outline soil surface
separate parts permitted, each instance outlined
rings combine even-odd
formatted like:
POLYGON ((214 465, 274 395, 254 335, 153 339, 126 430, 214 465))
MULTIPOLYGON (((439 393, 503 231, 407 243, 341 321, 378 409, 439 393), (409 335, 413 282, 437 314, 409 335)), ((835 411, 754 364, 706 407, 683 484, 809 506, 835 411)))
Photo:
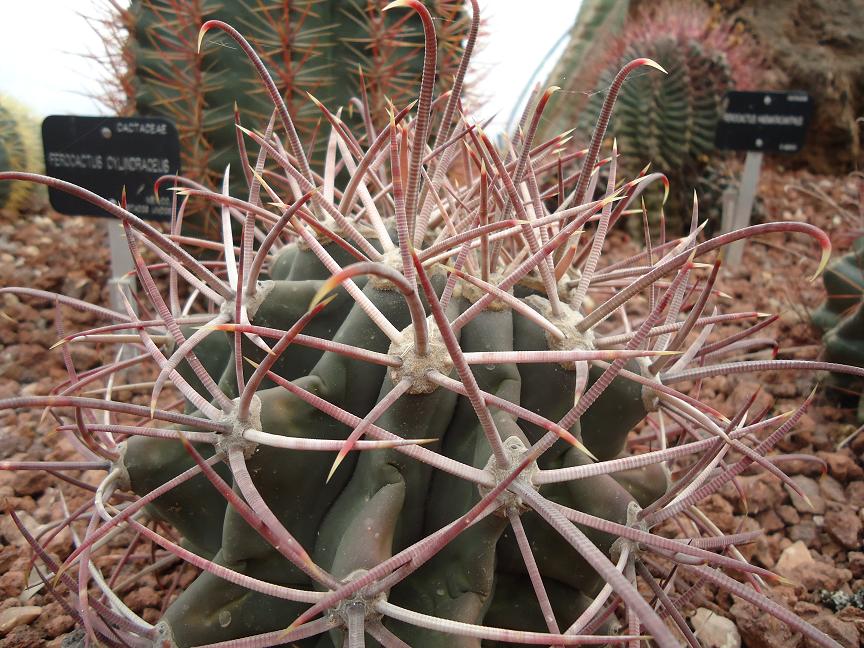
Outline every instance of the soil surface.
MULTIPOLYGON (((777 462, 809 496, 809 505, 770 475, 745 473, 739 480, 740 492, 732 487, 704 502, 703 509, 723 532, 763 530, 761 539, 740 549, 749 560, 789 578, 785 583, 765 590, 848 648, 858 646, 864 634, 864 549, 861 542, 864 514, 864 432, 838 450, 839 443, 856 430, 852 406, 827 397, 824 385, 794 433, 779 448, 789 456, 777 462)), ((69 217, 45 211, 26 215, 0 212, 0 286, 22 286, 65 294, 94 303, 107 303, 108 256, 105 220, 69 217)), ((724 269, 720 287, 727 295, 728 309, 777 313, 780 317, 766 332, 780 342, 778 358, 816 359, 820 352, 820 333, 810 326, 808 314, 824 297, 821 282, 808 282, 818 259, 818 248, 804 236, 770 235, 748 244, 741 267, 724 269)), ((0 529, 0 648, 57 647, 74 628, 73 618, 50 595, 31 566, 31 551, 9 514, 1 516, 0 529)), ((61 349, 48 350, 58 337, 57 309, 50 300, 4 294, 0 296, 0 398, 45 394, 68 377, 61 349)), ((854 180, 767 168, 759 190, 765 220, 803 220, 824 228, 835 242, 835 256, 847 249, 857 216, 857 187, 854 180)), ((173 595, 196 575, 193 569, 165 560, 157 570, 142 569, 152 562, 150 547, 142 543, 126 558, 131 567, 112 573, 129 546, 128 535, 114 538, 95 561, 130 607, 148 620, 156 620, 173 595)), ((706 608, 692 619, 705 640, 727 618, 735 622, 743 646, 795 648, 809 644, 776 620, 743 601, 707 586, 692 597, 688 617, 698 608, 706 608)), ((36 535, 87 499, 80 489, 41 472, 0 472, 0 496, 4 510, 14 510, 27 528, 36 535)), ((801 371, 772 372, 743 376, 723 376, 703 381, 701 398, 729 416, 760 386, 759 403, 778 413, 795 409, 814 387, 816 376, 801 371)), ((0 411, 0 457, 12 460, 62 460, 76 457, 75 450, 48 419, 40 422, 40 410, 0 411)), ((112 349, 70 344, 71 357, 78 373, 110 359, 112 349)), ((615 233, 607 244, 606 263, 638 249, 624 234, 615 233)), ((62 308, 62 328, 68 332, 96 323, 92 315, 62 308)), ((50 557, 60 561, 70 553, 74 539, 66 529, 48 544, 50 557)), ((71 477, 93 484, 100 473, 71 473, 71 477)), ((714 339, 730 334, 735 326, 716 328, 714 339)), ((680 536, 681 529, 670 524, 663 532, 680 536)))

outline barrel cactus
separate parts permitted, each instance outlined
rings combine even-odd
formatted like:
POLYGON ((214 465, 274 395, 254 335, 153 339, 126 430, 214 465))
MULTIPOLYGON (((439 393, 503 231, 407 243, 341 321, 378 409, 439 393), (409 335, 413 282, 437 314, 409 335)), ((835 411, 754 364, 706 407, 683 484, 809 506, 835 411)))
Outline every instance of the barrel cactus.
POLYGON ((58 328, 70 378, 50 395, 0 399, 0 409, 42 408, 84 454, 82 461, 51 464, 4 462, 2 468, 105 472, 82 509, 57 522, 60 529, 83 515, 87 527, 61 565, 12 513, 39 559, 46 587, 79 622, 92 645, 173 646, 496 646, 634 642, 647 635, 663 648, 696 641, 679 611, 703 582, 718 586, 778 617, 820 646, 839 645, 750 585, 779 578, 735 553, 759 533, 721 533, 698 510, 698 503, 755 463, 789 481, 765 455, 799 421, 810 399, 792 413, 736 411, 727 416, 678 389, 706 377, 772 369, 805 368, 864 373, 841 365, 803 361, 717 363, 742 337, 703 346, 714 324, 761 317, 760 313, 708 311, 719 266, 701 263, 729 242, 771 231, 807 235, 820 245, 823 266, 831 247, 824 233, 808 223, 770 222, 699 243, 698 229, 630 260, 600 263, 609 223, 661 175, 655 174, 619 181, 614 145, 603 199, 587 200, 615 95, 634 69, 659 75, 656 62, 641 57, 622 67, 607 98, 575 188, 552 214, 546 210, 538 186, 564 136, 534 142, 534 129, 552 91, 541 96, 512 155, 501 154, 474 120, 457 118, 461 85, 479 23, 474 1, 470 36, 450 94, 434 98, 436 43, 431 15, 418 0, 396 0, 389 7, 418 13, 426 41, 419 101, 392 107, 380 131, 354 135, 326 108, 333 147, 320 177, 311 171, 287 106, 249 43, 230 25, 211 19, 200 28, 205 49, 218 31, 251 59, 275 108, 280 130, 240 131, 260 153, 255 166, 239 170, 250 182, 246 200, 231 195, 228 169, 220 192, 183 178, 166 177, 159 186, 175 192, 178 214, 192 197, 209 200, 221 210, 223 261, 198 262, 184 245, 196 242, 159 232, 120 206, 64 182, 27 173, 2 172, 0 180, 28 180, 71 192, 109 210, 124 226, 141 285, 139 308, 118 312, 59 295, 6 286, 0 292, 51 300, 104 318, 105 325, 73 333, 58 328), (108 541, 127 535, 153 547, 154 560, 181 560, 201 570, 154 625, 129 609, 96 564, 108 541), (76 372, 69 347, 89 343, 130 345, 131 353, 88 372, 76 372), (127 385, 150 396, 118 401, 127 370, 149 368, 150 380, 127 385), (279 175, 262 176, 265 159, 279 168, 279 175), (654 606, 639 592, 644 585, 657 600, 654 606), (337 191, 339 164, 349 176, 337 191), (243 224, 235 242, 231 220, 243 224))
MULTIPOLYGON (((27 108, 7 95, 0 94, 0 171, 11 170, 27 170, 37 172, 42 170, 42 159, 41 140, 39 132, 39 122, 27 108)), ((0 186, 0 209, 19 210, 33 200, 36 195, 35 186, 17 183, 13 185, 0 186)))
MULTIPOLYGON (((323 119, 321 111, 306 97, 309 92, 330 108, 344 107, 346 121, 350 112, 360 124, 363 117, 358 107, 348 103, 363 87, 377 120, 383 114, 388 98, 401 105, 410 99, 419 80, 422 63, 422 33, 404 20, 381 13, 382 0, 247 0, 227 3, 214 0, 133 0, 126 8, 114 4, 113 17, 100 27, 109 54, 110 77, 116 77, 115 88, 105 99, 121 114, 169 117, 177 126, 181 141, 181 159, 185 173, 208 184, 217 183, 227 163, 240 169, 234 119, 235 109, 247 127, 263 128, 273 109, 268 96, 250 80, 248 66, 228 39, 198 53, 194 46, 199 26, 208 19, 221 19, 240 26, 270 71, 304 141, 308 141, 319 128, 323 119)), ((443 25, 437 43, 441 53, 442 80, 450 81, 457 65, 469 22, 463 0, 435 0, 428 3, 443 25)), ((323 154, 322 138, 318 138, 317 156, 323 154)))

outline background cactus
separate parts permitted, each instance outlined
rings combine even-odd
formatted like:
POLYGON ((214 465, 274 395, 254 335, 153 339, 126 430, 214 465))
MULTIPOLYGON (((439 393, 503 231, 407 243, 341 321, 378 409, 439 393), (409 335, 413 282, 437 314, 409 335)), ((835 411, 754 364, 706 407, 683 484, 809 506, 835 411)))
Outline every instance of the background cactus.
MULTIPOLYGON (((162 185, 178 183, 178 213, 193 195, 221 208, 223 262, 199 262, 182 246, 199 243, 160 233, 119 206, 58 180, 20 172, 0 173, 0 180, 26 180, 61 188, 105 208, 123 223, 142 288, 140 311, 115 312, 71 298, 10 286, 0 292, 52 299, 61 307, 88 310, 110 323, 68 335, 57 322, 69 378, 50 395, 0 399, 0 409, 42 407, 84 454, 83 461, 45 465, 4 462, 2 468, 104 471, 84 507, 57 524, 60 529, 82 516, 90 521, 74 552, 60 565, 11 513, 40 558, 45 585, 95 641, 110 645, 333 646, 466 646, 638 641, 644 633, 663 648, 677 645, 676 632, 696 643, 680 612, 699 584, 709 582, 773 614, 820 646, 838 644, 752 587, 719 571, 776 581, 774 573, 725 552, 758 536, 690 524, 698 503, 756 463, 795 487, 765 456, 805 413, 733 412, 728 417, 678 389, 706 377, 787 368, 864 373, 861 369, 804 360, 715 363, 736 341, 702 350, 711 325, 761 316, 753 312, 707 313, 719 267, 695 263, 735 240, 769 232, 803 233, 819 243, 824 267, 831 245, 822 230, 804 223, 768 223, 699 243, 697 230, 622 263, 599 264, 607 229, 659 174, 618 182, 614 146, 603 200, 586 202, 612 105, 627 75, 656 62, 639 58, 622 67, 609 92, 574 189, 553 214, 545 210, 536 176, 556 167, 546 159, 564 143, 562 135, 534 144, 532 125, 516 143, 514 157, 503 157, 473 121, 455 120, 467 53, 447 101, 433 102, 435 61, 433 19, 418 0, 397 0, 390 8, 409 7, 421 16, 427 46, 419 101, 391 114, 377 136, 351 137, 327 110, 349 179, 337 194, 336 156, 328 156, 321 184, 310 169, 288 110, 268 75, 262 75, 287 139, 244 130, 261 152, 245 201, 205 187, 190 180, 166 177, 162 185), (134 614, 114 592, 94 561, 104 541, 128 531, 161 559, 177 557, 201 570, 155 625, 134 614), (83 373, 76 372, 69 346, 82 343, 131 343, 135 355, 83 373), (128 385, 146 398, 117 401, 112 390, 130 367, 150 368, 148 380, 128 385), (649 417, 640 437, 657 449, 631 454, 627 435, 649 417), (663 521, 680 521, 681 537, 664 537, 663 521), (262 178, 264 156, 285 175, 262 178), (657 609, 638 592, 640 583, 656 593, 657 609), (574 236, 590 221, 597 222, 591 237, 574 236), (244 227, 235 246, 231 217, 244 227), (181 304, 181 277, 192 295, 181 304), (108 380, 103 398, 90 392, 108 380)), ((256 61, 251 46, 229 24, 208 20, 201 32, 221 31, 256 61)), ((467 54, 472 50, 480 16, 475 2, 467 54)), ((526 122, 535 125, 549 98, 545 93, 526 122)))
MULTIPOLYGON (((812 321, 816 326, 824 331, 823 342, 825 350, 824 357, 830 361, 840 361, 855 366, 864 367, 864 309, 861 304, 864 299, 864 237, 855 240, 852 251, 838 259, 827 268, 823 278, 826 294, 826 300, 812 315, 812 321)), ((860 381, 851 380, 845 377, 836 377, 831 382, 843 392, 860 393, 860 381)), ((858 397, 857 416, 860 422, 864 422, 864 397, 858 397)))
POLYGON ((822 279, 826 293, 826 300, 819 308, 812 313, 812 321, 819 328, 826 330, 836 327, 841 321, 851 315, 862 302, 864 294, 864 236, 855 240, 850 252, 831 263, 826 270, 822 279))
MULTIPOLYGON (((633 174, 648 163, 669 177, 672 186, 671 203, 667 211, 667 223, 674 234, 684 233, 690 220, 684 216, 695 188, 709 209, 719 207, 722 190, 731 181, 725 171, 722 155, 714 151, 714 134, 722 109, 722 99, 727 90, 749 88, 757 71, 756 53, 746 36, 719 20, 705 8, 691 3, 665 2, 648 14, 643 11, 616 32, 593 36, 586 44, 584 30, 578 30, 549 79, 550 84, 561 85, 565 91, 550 108, 550 117, 540 128, 541 137, 577 126, 577 138, 587 141, 606 90, 623 64, 639 56, 646 56, 656 61, 669 73, 665 76, 637 75, 622 89, 610 129, 628 159, 627 173, 633 174)), ((617 4, 613 16, 626 15, 627 2, 617 4)), ((577 25, 591 17, 579 13, 577 25)))
MULTIPOLYGON (((6 95, 0 94, 0 171, 11 170, 26 170, 39 173, 43 167, 39 122, 26 107, 6 95)), ((0 186, 0 209, 7 209, 17 211, 25 207, 40 194, 34 185, 17 183, 0 186)))
MULTIPOLYGON (((186 174, 214 187, 228 163, 240 169, 236 133, 233 123, 235 101, 245 126, 263 129, 273 108, 269 98, 251 79, 248 63, 239 56, 231 42, 218 37, 219 44, 196 51, 195 44, 200 24, 214 18, 240 26, 270 71, 304 141, 321 127, 322 113, 305 95, 310 92, 330 108, 346 107, 345 119, 353 112, 355 125, 362 118, 348 100, 360 94, 358 70, 362 68, 369 100, 379 125, 388 99, 401 106, 412 96, 421 74, 423 41, 421 32, 403 19, 381 14, 382 0, 240 0, 228 3, 209 0, 133 0, 127 9, 115 9, 114 19, 99 26, 109 52, 109 69, 115 77, 115 88, 105 99, 117 113, 167 117, 174 121, 180 134, 182 163, 186 174)), ((463 0, 432 0, 428 4, 441 19, 438 37, 442 79, 449 83, 457 67, 468 25, 463 0)), ((323 136, 313 156, 321 155, 323 136)))

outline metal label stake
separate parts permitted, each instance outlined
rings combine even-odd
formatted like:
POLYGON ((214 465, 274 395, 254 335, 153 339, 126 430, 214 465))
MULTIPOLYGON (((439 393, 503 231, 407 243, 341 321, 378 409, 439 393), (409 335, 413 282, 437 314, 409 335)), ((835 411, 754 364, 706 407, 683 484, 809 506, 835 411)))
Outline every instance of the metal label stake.
MULTIPOLYGON (((137 283, 134 263, 122 226, 115 221, 105 220, 110 253, 111 275, 108 281, 111 308, 117 312, 122 313, 127 313, 121 290, 128 297, 134 313, 138 312, 136 300, 130 298, 137 292, 137 283)), ((123 343, 118 352, 119 360, 127 360, 135 355, 135 351, 131 345, 123 343)), ((131 329, 126 329, 123 333, 136 333, 131 329)))
MULTIPOLYGON (((758 186, 763 156, 763 152, 747 152, 735 203, 733 217, 730 229, 723 231, 736 231, 745 227, 749 226, 758 186)), ((728 245, 725 260, 729 267, 737 267, 741 262, 745 243, 744 239, 728 245)))
MULTIPOLYGON (((121 225, 115 221, 105 220, 110 254, 111 275, 108 281, 112 309, 121 313, 125 313, 125 306, 120 294, 120 290, 125 290, 127 295, 135 293, 137 288, 134 263, 121 225)), ((137 305, 132 301, 132 307, 137 311, 137 305)))

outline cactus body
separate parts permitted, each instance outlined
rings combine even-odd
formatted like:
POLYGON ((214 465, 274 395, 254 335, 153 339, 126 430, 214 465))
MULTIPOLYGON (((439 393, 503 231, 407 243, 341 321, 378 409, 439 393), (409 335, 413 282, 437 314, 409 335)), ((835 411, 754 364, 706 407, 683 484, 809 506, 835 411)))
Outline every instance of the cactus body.
MULTIPOLYGON (((260 449, 246 461, 257 489, 288 531, 311 552, 316 563, 341 578, 371 567, 452 521, 479 501, 481 493, 471 482, 438 472, 394 449, 362 453, 356 462, 348 458, 331 481, 323 485, 333 458, 328 452, 317 456, 260 449)), ((514 538, 505 532, 506 520, 493 515, 474 527, 393 591, 388 600, 412 610, 471 623, 480 621, 492 604, 499 574, 526 577, 514 538)), ((214 555, 216 561, 244 574, 288 586, 311 589, 314 584, 237 517, 202 475, 153 503, 150 513, 172 523, 192 545, 214 555)), ((174 639, 181 646, 204 644, 282 628, 286 617, 303 609, 238 587, 226 590, 223 580, 204 573, 166 613, 174 639), (231 618, 226 628, 217 621, 231 618)), ((468 400, 442 388, 428 394, 402 396, 375 424, 404 438, 437 439, 427 448, 481 469, 489 462, 490 451, 468 400)), ((307 370, 309 350, 297 345, 281 356, 275 372, 361 418, 394 386, 385 369, 325 352, 307 370)), ((572 404, 573 374, 556 364, 524 365, 524 370, 504 363, 475 370, 481 390, 537 411, 550 420, 562 417, 572 404), (526 385, 555 385, 560 389, 535 390, 526 385)), ((524 521, 530 536, 547 545, 538 556, 541 572, 556 584, 554 606, 566 610, 602 585, 597 573, 536 517, 524 521)), ((583 417, 593 428, 585 443, 597 456, 611 458, 621 450, 629 430, 646 415, 639 391, 620 378, 583 417)), ((347 437, 352 428, 338 424, 277 386, 257 392, 262 401, 261 428, 264 432, 336 439, 347 437)), ((520 349, 548 350, 543 331, 527 319, 506 311, 485 313, 461 331, 460 345, 464 352, 504 352, 520 349)), ((125 454, 132 490, 141 495, 195 465, 178 441, 131 438, 125 454)), ((607 474, 568 487, 549 487, 547 498, 623 524, 631 496, 607 474)), ((355 304, 348 312, 338 306, 348 297, 343 294, 322 312, 322 323, 307 330, 308 334, 385 353, 390 343, 355 304)), ((306 309, 321 280, 278 279, 251 322, 286 331, 306 309)), ((201 357, 214 360, 208 372, 223 385, 231 384, 234 364, 230 334, 217 330, 204 339, 201 357)), ((401 296, 391 290, 380 290, 367 283, 364 292, 399 329, 411 322, 401 296)), ((494 415, 501 437, 536 442, 541 436, 536 427, 500 413, 494 415)), ((543 466, 555 468, 588 463, 583 455, 561 440, 544 457, 543 466)), ((411 646, 443 646, 434 636, 397 624, 393 631, 411 646)), ((505 585, 494 604, 498 614, 505 614, 511 601, 505 585)), ((454 319, 471 304, 463 297, 452 301, 449 318, 454 319)), ((607 551, 616 537, 602 534, 591 538, 607 551)), ((299 266, 305 257, 292 249, 284 251, 299 266)), ((196 379, 187 364, 181 372, 190 381, 196 379)), ((254 369, 247 364, 247 380, 254 369)), ((580 435, 578 423, 570 431, 580 435)))

